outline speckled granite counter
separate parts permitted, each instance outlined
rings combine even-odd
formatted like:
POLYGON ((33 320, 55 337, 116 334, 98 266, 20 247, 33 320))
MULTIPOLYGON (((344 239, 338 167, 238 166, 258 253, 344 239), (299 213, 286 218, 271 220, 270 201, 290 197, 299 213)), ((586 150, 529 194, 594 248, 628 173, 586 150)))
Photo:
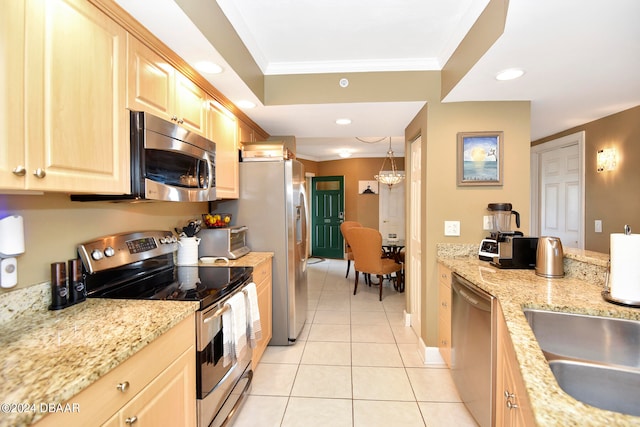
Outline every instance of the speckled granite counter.
MULTIPOLYGON (((34 302, 24 296, 46 295, 47 286, 39 286, 0 295, 0 303, 3 313, 0 323, 0 358, 1 364, 0 403, 17 404, 24 403, 35 404, 37 408, 42 403, 62 403, 74 396, 198 309, 198 302, 147 301, 92 299, 60 311, 48 311, 46 297, 34 302)), ((0 418, 0 426, 28 425, 45 414, 29 411, 22 413, 14 411, 7 413, 4 406, 0 418)))
POLYGON ((497 297, 503 310, 535 418, 539 426, 587 426, 640 425, 640 418, 595 408, 578 401, 564 392, 558 385, 522 311, 526 307, 603 316, 640 320, 640 310, 611 304, 603 300, 601 293, 608 256, 588 251, 565 250, 565 267, 566 277, 559 279, 547 279, 536 276, 533 270, 501 270, 491 267, 489 263, 478 260, 477 249, 438 245, 438 261, 482 289, 497 297))

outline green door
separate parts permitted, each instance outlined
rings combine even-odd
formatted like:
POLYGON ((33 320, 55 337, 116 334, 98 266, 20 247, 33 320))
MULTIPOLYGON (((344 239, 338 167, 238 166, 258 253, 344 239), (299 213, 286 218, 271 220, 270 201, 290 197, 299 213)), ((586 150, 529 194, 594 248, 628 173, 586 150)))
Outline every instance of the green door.
POLYGON ((338 259, 343 258, 343 238, 340 232, 340 225, 344 218, 344 176, 331 176, 329 177, 312 177, 312 208, 311 223, 312 229, 312 255, 325 258, 334 258, 338 259))

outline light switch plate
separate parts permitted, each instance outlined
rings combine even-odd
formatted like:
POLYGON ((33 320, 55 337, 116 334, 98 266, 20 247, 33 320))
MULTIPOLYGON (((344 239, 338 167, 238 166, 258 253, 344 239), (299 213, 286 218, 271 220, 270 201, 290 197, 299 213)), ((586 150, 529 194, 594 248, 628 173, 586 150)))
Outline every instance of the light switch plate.
POLYGON ((445 221, 444 226, 444 235, 447 236, 460 236, 460 221, 445 221))
POLYGON ((488 230, 492 230, 493 228, 493 217, 489 215, 485 215, 484 217, 483 215, 483 230, 487 231, 488 230))
POLYGON ((602 233, 602 220, 595 220, 595 230, 593 230, 597 233, 602 233))

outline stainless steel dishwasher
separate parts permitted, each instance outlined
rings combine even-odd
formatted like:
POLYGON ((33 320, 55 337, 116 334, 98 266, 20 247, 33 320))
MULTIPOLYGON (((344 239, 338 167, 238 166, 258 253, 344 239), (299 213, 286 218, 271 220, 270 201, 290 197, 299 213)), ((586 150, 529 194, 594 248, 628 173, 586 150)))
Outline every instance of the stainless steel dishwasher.
POLYGON ((461 398, 467 408, 481 427, 489 427, 494 425, 494 398, 495 382, 494 378, 496 345, 495 332, 495 322, 493 311, 494 297, 478 288, 468 281, 453 272, 452 277, 452 329, 451 374, 461 398))

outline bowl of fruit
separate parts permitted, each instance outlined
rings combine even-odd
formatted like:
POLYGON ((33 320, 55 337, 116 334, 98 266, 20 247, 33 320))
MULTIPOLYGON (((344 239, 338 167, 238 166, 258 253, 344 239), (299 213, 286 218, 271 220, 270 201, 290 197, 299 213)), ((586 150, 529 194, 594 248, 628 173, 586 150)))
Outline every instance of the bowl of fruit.
POLYGON ((220 228, 229 227, 231 222, 232 215, 227 213, 208 213, 202 215, 203 222, 207 228, 220 228))

